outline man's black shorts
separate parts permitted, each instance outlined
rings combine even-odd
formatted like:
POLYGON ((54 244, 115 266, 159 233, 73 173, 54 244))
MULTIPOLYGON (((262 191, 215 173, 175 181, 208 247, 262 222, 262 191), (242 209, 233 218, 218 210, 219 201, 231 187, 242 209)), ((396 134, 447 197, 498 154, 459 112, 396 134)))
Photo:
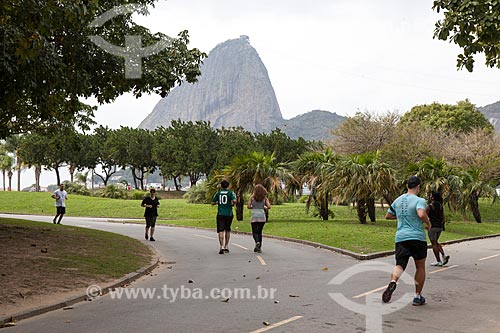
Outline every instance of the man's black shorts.
POLYGON ((231 216, 217 215, 217 231, 218 233, 224 231, 231 231, 231 225, 233 220, 233 216, 231 216))
POLYGON ((158 216, 146 216, 145 218, 146 222, 146 226, 147 228, 152 227, 154 228, 156 223, 157 217, 158 216))
POLYGON ((426 241, 412 240, 405 241, 396 243, 395 249, 396 265, 402 266, 405 270, 408 263, 410 257, 413 257, 414 260, 419 260, 423 259, 427 257, 427 245, 426 241))
POLYGON ((62 215, 60 214, 64 215, 66 211, 65 208, 66 207, 60 206, 56 206, 56 210, 57 214, 62 215))

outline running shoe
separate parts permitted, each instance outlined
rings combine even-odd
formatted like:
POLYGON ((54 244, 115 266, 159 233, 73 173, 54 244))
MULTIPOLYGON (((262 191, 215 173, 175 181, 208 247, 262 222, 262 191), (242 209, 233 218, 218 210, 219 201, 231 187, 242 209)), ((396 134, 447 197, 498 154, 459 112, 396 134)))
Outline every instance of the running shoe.
POLYGON ((441 262, 433 262, 429 265, 434 266, 440 266, 438 267, 445 265, 441 262))
POLYGON ((145 235, 145 239, 148 240, 149 238, 148 234, 146 233, 145 235))
POLYGON ((396 282, 392 281, 391 281, 382 295, 382 299, 384 303, 388 303, 391 300, 392 294, 395 290, 397 286, 396 282))
POLYGON ((415 297, 413 300, 413 301, 412 305, 415 306, 420 306, 425 304, 426 303, 425 296, 424 298, 421 294, 419 297, 415 297))
POLYGON ((219 252, 219 254, 224 254, 224 249, 221 248, 219 252))
POLYGON ((155 241, 155 239, 151 236, 149 240, 151 241, 155 241))
POLYGON ((259 251, 261 247, 261 243, 259 242, 258 241, 255 245, 254 252, 259 252, 259 251))
POLYGON ((443 258, 442 266, 443 264, 443 266, 447 264, 449 261, 450 256, 449 255, 445 255, 443 258))
POLYGON ((227 248, 225 248, 224 251, 224 253, 229 253, 229 249, 227 248))

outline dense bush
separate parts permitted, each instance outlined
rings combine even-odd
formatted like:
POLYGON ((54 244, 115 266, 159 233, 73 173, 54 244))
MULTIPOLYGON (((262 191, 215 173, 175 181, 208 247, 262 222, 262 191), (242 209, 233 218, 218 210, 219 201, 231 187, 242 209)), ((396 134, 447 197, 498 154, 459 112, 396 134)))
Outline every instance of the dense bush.
POLYGON ((128 199, 131 197, 126 189, 119 187, 121 186, 117 186, 114 184, 110 184, 103 188, 96 191, 94 195, 107 198, 122 199, 128 199))
POLYGON ((206 182, 203 182, 198 185, 192 186, 183 196, 183 198, 187 200, 188 203, 199 204, 210 203, 210 199, 208 197, 207 199, 207 194, 208 190, 206 182))
POLYGON ((79 183, 71 182, 64 182, 65 188, 68 194, 75 194, 79 195, 90 196, 91 194, 90 190, 88 189, 83 185, 79 183))
POLYGON ((149 195, 149 192, 140 190, 134 190, 131 192, 129 192, 130 198, 134 200, 141 200, 145 197, 149 195))

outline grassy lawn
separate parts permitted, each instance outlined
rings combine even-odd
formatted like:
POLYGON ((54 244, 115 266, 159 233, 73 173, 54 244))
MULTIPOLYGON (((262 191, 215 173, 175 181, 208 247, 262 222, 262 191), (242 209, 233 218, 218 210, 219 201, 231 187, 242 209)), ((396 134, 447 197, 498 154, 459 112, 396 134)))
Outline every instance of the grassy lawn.
POLYGON ((69 269, 101 277, 105 279, 121 277, 148 264, 152 257, 152 250, 136 239, 113 233, 90 229, 64 225, 57 225, 24 220, 0 218, 0 237, 2 250, 0 254, 1 262, 7 262, 8 258, 2 258, 5 254, 5 243, 12 242, 17 243, 13 247, 16 251, 39 252, 43 249, 47 249, 48 256, 41 256, 40 259, 56 269, 69 269))
MULTIPOLYGON (((270 220, 264 228, 264 234, 269 234, 307 240, 342 248, 352 251, 365 254, 379 251, 392 250, 394 246, 394 235, 396 228, 396 222, 384 220, 385 209, 377 209, 377 222, 361 225, 357 220, 356 212, 352 208, 343 206, 331 206, 336 218, 329 221, 323 221, 305 212, 305 205, 301 203, 288 203, 277 206, 273 206, 270 212, 270 220)), ((120 218, 142 218, 143 210, 140 206, 140 200, 120 200, 70 195, 67 205, 67 213, 71 216, 113 217, 120 218)), ((467 217, 467 222, 463 222, 461 214, 453 214, 446 209, 447 227, 440 240, 444 241, 491 234, 500 234, 500 206, 498 202, 494 204, 486 202, 481 202, 482 224, 475 223, 469 213, 467 217)), ((215 216, 217 210, 216 206, 187 204, 184 199, 163 199, 160 205, 158 223, 211 228, 215 228, 215 216)), ((0 212, 51 215, 55 212, 54 203, 49 193, 0 192, 0 212)), ((243 222, 233 221, 233 228, 242 231, 250 231, 249 212, 246 208, 243 222)))
POLYGON ((85 288, 92 284, 99 284, 122 277, 147 265, 151 262, 152 252, 146 245, 137 240, 117 234, 95 230, 63 225, 57 225, 24 220, 0 218, 0 277, 0 306, 3 310, 16 312, 16 306, 28 302, 33 298, 39 298, 57 292, 64 292, 79 288, 85 288))

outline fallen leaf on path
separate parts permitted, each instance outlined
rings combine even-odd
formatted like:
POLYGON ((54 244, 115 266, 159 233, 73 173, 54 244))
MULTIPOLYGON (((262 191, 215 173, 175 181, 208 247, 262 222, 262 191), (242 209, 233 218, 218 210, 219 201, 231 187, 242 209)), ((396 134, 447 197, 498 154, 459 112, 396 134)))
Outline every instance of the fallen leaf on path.
POLYGON ((265 326, 269 326, 271 324, 269 322, 265 321, 263 323, 265 326))
POLYGON ((227 303, 228 302, 230 298, 225 299, 220 301, 223 302, 227 303))
POLYGON ((9 323, 5 323, 4 326, 5 327, 12 327, 18 325, 14 322, 7 322, 9 323))
POLYGON ((194 283, 194 281, 193 280, 189 280, 188 283, 194 283))
POLYGON ((48 251, 48 249, 46 248, 44 248, 42 249, 41 250, 42 253, 47 253, 48 251))
POLYGON ((328 267, 325 267, 321 270, 326 271, 330 270, 329 269, 328 267))
POLYGON ((289 297, 300 297, 300 296, 292 294, 289 294, 289 297))
POLYGON ((275 300, 274 303, 277 304, 279 303, 279 300, 275 300))

